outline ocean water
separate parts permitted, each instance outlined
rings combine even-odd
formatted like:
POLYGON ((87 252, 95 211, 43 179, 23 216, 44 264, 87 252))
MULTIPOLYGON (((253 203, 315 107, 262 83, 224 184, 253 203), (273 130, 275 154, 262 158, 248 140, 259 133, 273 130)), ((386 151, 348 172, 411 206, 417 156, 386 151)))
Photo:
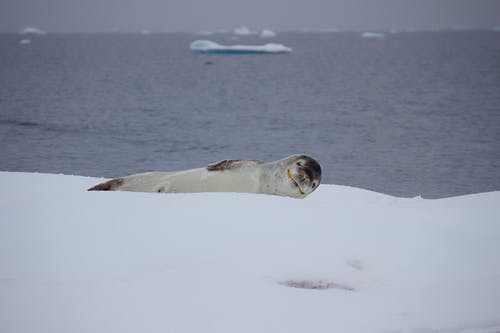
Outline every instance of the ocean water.
POLYGON ((128 34, 30 36, 31 44, 20 44, 21 35, 0 34, 0 170, 42 172, 113 177, 151 170, 174 170, 197 167, 225 158, 274 160, 296 153, 306 153, 317 159, 323 167, 323 182, 360 187, 398 196, 445 197, 500 189, 500 33, 492 31, 450 31, 388 34, 384 39, 361 38, 359 33, 280 33, 276 38, 263 40, 255 37, 244 37, 232 42, 229 35, 214 35, 209 38, 221 44, 259 44, 276 41, 294 49, 292 53, 279 55, 203 55, 190 52, 189 44, 200 37, 193 34, 152 34, 147 36, 128 34))

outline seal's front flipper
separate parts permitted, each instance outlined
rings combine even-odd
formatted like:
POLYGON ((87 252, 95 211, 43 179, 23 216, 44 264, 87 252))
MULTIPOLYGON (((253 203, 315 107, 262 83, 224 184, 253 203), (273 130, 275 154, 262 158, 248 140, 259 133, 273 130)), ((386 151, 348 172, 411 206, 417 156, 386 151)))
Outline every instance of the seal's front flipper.
POLYGON ((97 185, 93 187, 88 189, 88 191, 111 191, 115 190, 123 184, 124 180, 123 178, 116 178, 97 185))

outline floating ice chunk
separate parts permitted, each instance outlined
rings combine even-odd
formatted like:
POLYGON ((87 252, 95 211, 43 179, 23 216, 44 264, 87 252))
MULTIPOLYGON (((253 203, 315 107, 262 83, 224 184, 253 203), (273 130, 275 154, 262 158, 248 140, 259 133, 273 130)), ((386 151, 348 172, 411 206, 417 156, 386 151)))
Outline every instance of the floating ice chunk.
POLYGON ((19 45, 20 44, 26 45, 31 43, 31 40, 29 39, 23 39, 19 41, 19 45))
POLYGON ((361 37, 366 38, 378 38, 378 39, 386 37, 384 33, 374 32, 365 32, 361 34, 361 37))
POLYGON ((235 28, 233 31, 233 34, 238 35, 251 35, 256 33, 252 31, 247 27, 245 26, 240 26, 242 27, 235 28))
POLYGON ((263 29, 260 34, 260 37, 263 38, 271 38, 276 36, 276 33, 273 31, 265 29, 263 29))
POLYGON ((493 27, 493 31, 500 32, 500 26, 495 26, 497 27, 493 27))
POLYGON ((196 34, 204 36, 212 35, 213 33, 213 32, 206 30, 201 30, 196 33, 196 34))
POLYGON ((26 27, 22 30, 19 32, 22 34, 28 34, 45 35, 46 33, 46 32, 40 29, 33 27, 28 27, 30 26, 26 27))
POLYGON ((201 53, 224 54, 265 54, 288 53, 292 51, 292 49, 281 44, 270 43, 263 45, 221 45, 215 42, 208 40, 196 40, 191 43, 190 49, 201 53))
POLYGON ((341 31, 337 28, 302 28, 301 30, 300 28, 300 32, 307 33, 337 33, 341 31))
POLYGON ((151 33, 150 30, 144 29, 142 31, 141 29, 141 34, 144 35, 149 35, 151 33))

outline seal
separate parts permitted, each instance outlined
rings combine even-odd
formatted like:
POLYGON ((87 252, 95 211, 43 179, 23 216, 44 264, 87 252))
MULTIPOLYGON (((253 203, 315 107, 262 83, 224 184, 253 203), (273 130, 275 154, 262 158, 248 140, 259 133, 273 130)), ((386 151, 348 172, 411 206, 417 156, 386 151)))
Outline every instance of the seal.
POLYGON ((315 190, 321 182, 321 167, 317 161, 307 155, 293 155, 286 158, 272 162, 266 162, 255 160, 224 160, 210 164, 204 168, 200 168, 171 172, 147 172, 113 179, 97 185, 89 189, 89 191, 124 191, 147 192, 175 193, 212 192, 228 192, 259 193, 300 198, 304 198, 315 190))

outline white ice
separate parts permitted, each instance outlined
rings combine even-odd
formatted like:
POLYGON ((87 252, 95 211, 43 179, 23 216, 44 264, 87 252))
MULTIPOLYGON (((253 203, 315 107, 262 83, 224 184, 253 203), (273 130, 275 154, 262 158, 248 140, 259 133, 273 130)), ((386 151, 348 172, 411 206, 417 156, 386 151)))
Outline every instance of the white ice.
POLYGON ((266 29, 261 30, 259 37, 260 36, 262 38, 272 38, 276 36, 276 33, 274 31, 266 29))
POLYGON ((222 45, 212 41, 208 40, 196 40, 191 43, 190 48, 191 50, 204 53, 287 53, 292 51, 292 49, 281 44, 270 43, 263 45, 222 45))
POLYGON ((208 30, 201 30, 196 33, 196 34, 204 36, 208 36, 213 34, 213 32, 208 30))
POLYGON ((233 31, 233 34, 238 35, 251 35, 256 33, 251 30, 246 26, 242 26, 237 28, 236 27, 233 31))
POLYGON ((23 44, 26 45, 31 43, 31 40, 29 39, 21 39, 19 42, 19 44, 23 44))
POLYGON ((365 32, 361 34, 361 37, 366 38, 371 38, 378 39, 386 37, 384 33, 374 32, 365 32))
POLYGON ((118 192, 89 192, 85 190, 104 179, 58 175, 0 172, 0 332, 74 333, 145 332, 313 332, 317 333, 430 332, 460 332, 491 333, 500 331, 500 191, 436 200, 400 198, 350 187, 324 184, 304 200, 265 195, 225 193, 173 194, 118 192))
POLYGON ((30 26, 26 27, 22 30, 19 32, 22 34, 30 34, 41 35, 45 35, 46 33, 46 32, 40 29, 33 27, 28 27, 30 26))

